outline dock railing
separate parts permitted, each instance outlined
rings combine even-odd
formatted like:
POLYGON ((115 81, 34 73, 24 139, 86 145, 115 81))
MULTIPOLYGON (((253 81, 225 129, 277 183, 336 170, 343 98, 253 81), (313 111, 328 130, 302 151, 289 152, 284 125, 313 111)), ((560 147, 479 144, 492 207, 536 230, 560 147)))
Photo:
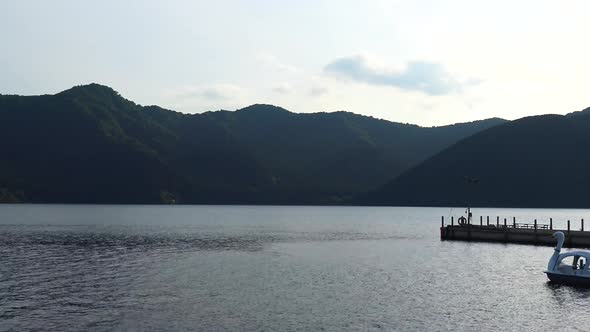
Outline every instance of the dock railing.
MULTIPOLYGON (((512 217, 511 222, 508 222, 507 218, 503 218, 503 222, 501 222, 501 218, 498 215, 496 218, 496 222, 490 222, 490 217, 486 215, 484 223, 484 216, 480 216, 479 223, 480 224, 476 223, 470 218, 468 223, 459 224, 455 222, 460 219, 458 217, 456 220, 454 216, 450 216, 450 226, 474 226, 494 228, 510 228, 517 229, 550 230, 554 230, 553 223, 553 218, 549 218, 549 224, 544 224, 538 223, 536 218, 533 222, 519 223, 516 222, 516 217, 512 217)), ((584 226, 584 219, 581 219, 579 231, 585 231, 584 226)), ((566 230, 568 231, 572 230, 570 226, 570 220, 567 220, 566 224, 567 226, 566 230)), ((442 216, 441 221, 441 227, 445 227, 445 218, 446 217, 442 216)))
POLYGON ((548 224, 539 224, 535 223, 531 224, 527 223, 516 223, 514 228, 527 229, 541 229, 548 230, 550 229, 550 225, 548 224))

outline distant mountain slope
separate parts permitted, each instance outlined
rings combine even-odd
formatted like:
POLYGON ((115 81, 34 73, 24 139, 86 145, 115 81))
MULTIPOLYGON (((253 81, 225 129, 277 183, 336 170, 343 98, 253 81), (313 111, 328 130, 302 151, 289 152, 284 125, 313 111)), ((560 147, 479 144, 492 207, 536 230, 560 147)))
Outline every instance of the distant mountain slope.
POLYGON ((158 145, 150 146, 142 139, 157 136, 163 140, 163 144, 174 141, 174 135, 143 118, 139 108, 134 104, 123 99, 111 89, 95 85, 80 87, 52 96, 25 97, 13 96, 0 96, 0 150, 2 154, 0 165, 0 185, 15 191, 23 192, 27 200, 38 202, 70 202, 74 203, 91 202, 101 203, 112 202, 135 203, 159 201, 159 189, 168 190, 166 182, 174 174, 159 158, 157 151, 158 145))
POLYGON ((590 111, 570 113, 566 116, 550 115, 528 117, 488 129, 464 139, 402 175, 366 197, 363 203, 381 205, 462 206, 469 204, 473 206, 518 207, 590 207, 590 111), (476 177, 477 183, 468 180, 476 177))
MULTIPOLYGON (((194 126, 184 132, 166 125, 153 117, 150 111, 123 98, 110 88, 94 84, 76 87, 53 96, 23 97, 17 96, 0 96, 0 148, 2 155, 0 166, 0 188, 5 187, 11 192, 22 192, 25 201, 49 203, 160 203, 171 193, 186 201, 198 199, 200 193, 206 193, 208 197, 213 195, 212 191, 222 191, 228 198, 233 194, 232 189, 240 190, 249 184, 258 184, 254 162, 247 160, 240 160, 233 144, 223 139, 226 135, 223 130, 211 125, 205 125, 206 131, 194 126), (240 168, 238 179, 230 172, 222 172, 229 162, 240 168), (192 140, 185 138, 192 129, 196 131, 192 140)), ((184 124, 186 116, 174 112, 161 110, 174 121, 184 124)))
POLYGON ((190 115, 167 110, 154 106, 143 107, 123 98, 111 88, 95 84, 75 87, 55 95, 35 96, 0 96, 0 190, 4 201, 23 200, 33 202, 62 203, 155 203, 172 200, 187 203, 333 204, 374 188, 461 139, 505 121, 498 118, 442 127, 424 128, 413 125, 395 123, 345 112, 304 114, 296 114, 272 105, 253 105, 234 112, 221 111, 190 115))
POLYGON ((227 128, 229 132, 261 161, 273 174, 277 185, 284 185, 293 190, 308 192, 339 192, 352 193, 365 191, 375 188, 405 170, 462 138, 505 121, 500 119, 492 119, 444 127, 424 128, 413 125, 394 123, 346 112, 302 114, 295 114, 274 106, 266 105, 254 105, 234 112, 211 112, 204 115, 227 128))

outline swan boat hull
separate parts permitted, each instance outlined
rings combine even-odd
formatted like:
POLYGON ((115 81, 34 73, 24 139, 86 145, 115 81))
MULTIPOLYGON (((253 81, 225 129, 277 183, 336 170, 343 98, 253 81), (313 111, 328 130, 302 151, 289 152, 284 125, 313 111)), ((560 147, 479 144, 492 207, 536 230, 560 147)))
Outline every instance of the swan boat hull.
POLYGON ((583 287, 590 287, 590 277, 586 276, 569 275, 558 273, 554 273, 547 271, 545 271, 549 279, 552 283, 583 287))

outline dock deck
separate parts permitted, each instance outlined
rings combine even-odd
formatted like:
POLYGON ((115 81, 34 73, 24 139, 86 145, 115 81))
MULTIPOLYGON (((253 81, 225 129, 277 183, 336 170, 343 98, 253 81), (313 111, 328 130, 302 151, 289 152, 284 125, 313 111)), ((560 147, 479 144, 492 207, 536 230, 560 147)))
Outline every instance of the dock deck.
POLYGON ((551 235, 557 231, 562 231, 566 236, 565 247, 576 248, 590 248, 590 231, 584 231, 584 221, 581 220, 581 230, 571 230, 569 219, 567 223, 567 229, 554 229, 552 220, 547 224, 539 224, 536 220, 532 223, 516 223, 515 218, 511 224, 505 218, 502 224, 498 217, 496 224, 489 224, 489 217, 484 225, 482 218, 479 225, 469 223, 456 226, 451 218, 451 225, 445 225, 443 216, 441 221, 440 234, 442 240, 476 241, 525 244, 554 246, 557 242, 551 235))

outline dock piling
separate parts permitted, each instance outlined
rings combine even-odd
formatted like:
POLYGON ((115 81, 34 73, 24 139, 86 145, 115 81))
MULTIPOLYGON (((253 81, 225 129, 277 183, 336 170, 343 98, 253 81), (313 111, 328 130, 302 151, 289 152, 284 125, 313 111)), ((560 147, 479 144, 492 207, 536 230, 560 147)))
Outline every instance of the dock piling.
POLYGON ((480 216, 480 226, 484 225, 483 224, 483 216, 480 216))
POLYGON ((486 217, 487 222, 487 226, 489 226, 489 216, 486 217))
POLYGON ((497 223, 496 227, 499 227, 499 221, 500 217, 498 215, 497 218, 497 223))
POLYGON ((537 228, 537 219, 534 219, 534 229, 536 232, 537 228))
POLYGON ((444 228, 444 216, 442 216, 441 219, 441 227, 444 228))
POLYGON ((584 231, 584 219, 581 219, 581 231, 584 231))
POLYGON ((567 220, 567 230, 569 234, 570 231, 570 220, 567 220))
POLYGON ((508 227, 507 226, 507 221, 505 217, 504 219, 504 228, 508 227))
POLYGON ((455 217, 451 216, 451 226, 454 226, 454 218, 455 217))
POLYGON ((517 218, 513 217, 513 228, 516 228, 516 219, 517 218))
POLYGON ((549 225, 551 231, 552 229, 553 231, 552 222, 552 218, 550 218, 550 227, 549 225))

